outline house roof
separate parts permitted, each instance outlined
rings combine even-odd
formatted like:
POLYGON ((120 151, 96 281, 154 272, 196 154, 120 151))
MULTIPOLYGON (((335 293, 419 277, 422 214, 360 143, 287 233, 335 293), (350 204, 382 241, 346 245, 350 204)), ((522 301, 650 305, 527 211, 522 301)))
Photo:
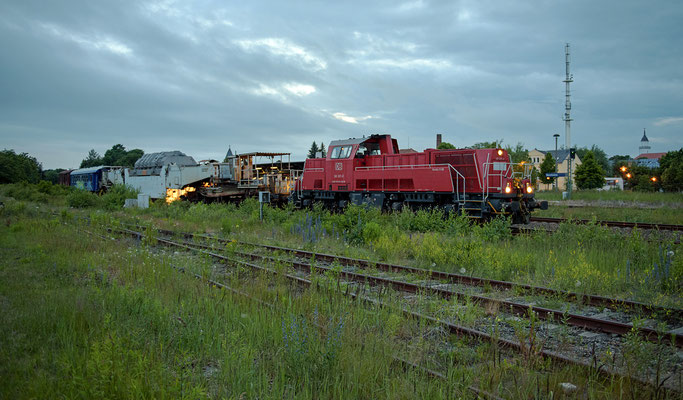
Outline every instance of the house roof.
POLYGON ((412 153, 416 153, 417 151, 411 148, 405 148, 403 149, 399 149, 399 154, 405 154, 412 153))
POLYGON ((558 163, 562 163, 569 155, 570 151, 567 149, 562 149, 560 150, 549 150, 551 151, 537 150, 540 152, 544 154, 551 153, 553 157, 558 163))
POLYGON ((659 160, 662 156, 666 154, 665 152, 661 152, 659 153, 644 153, 639 155, 634 159, 655 159, 659 160))

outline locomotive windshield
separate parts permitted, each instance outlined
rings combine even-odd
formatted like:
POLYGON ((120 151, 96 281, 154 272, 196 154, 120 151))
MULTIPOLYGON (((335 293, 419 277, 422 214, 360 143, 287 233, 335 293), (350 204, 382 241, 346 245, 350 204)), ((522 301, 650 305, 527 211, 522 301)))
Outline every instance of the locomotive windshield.
POLYGON ((348 145, 349 146, 341 146, 335 147, 332 149, 331 158, 333 159, 337 159, 348 158, 351 154, 352 146, 348 145))

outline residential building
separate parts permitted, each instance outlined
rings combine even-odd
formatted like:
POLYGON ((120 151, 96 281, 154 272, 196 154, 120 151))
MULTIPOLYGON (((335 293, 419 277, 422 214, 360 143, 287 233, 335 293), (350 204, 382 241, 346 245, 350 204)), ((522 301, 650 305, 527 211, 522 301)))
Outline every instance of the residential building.
MULTIPOLYGON (((551 153, 557 164, 557 173, 568 173, 570 151, 566 149, 545 151, 536 149, 529 151, 529 156, 534 167, 540 172, 541 165, 547 153, 551 153)), ((573 190, 577 188, 575 181, 575 173, 578 166, 582 164, 582 163, 578 155, 572 161, 572 184, 573 190)), ((559 190, 563 191, 566 190, 567 182, 567 177, 560 177, 556 178, 559 190)), ((554 184, 547 184, 539 183, 538 190, 551 190, 554 188, 554 184)))
POLYGON ((667 153, 661 152, 659 153, 645 153, 641 154, 635 158, 636 165, 643 166, 650 168, 656 168, 660 167, 659 160, 667 153))
POLYGON ((645 128, 643 131, 643 135, 640 141, 639 150, 639 155, 635 157, 635 161, 636 165, 643 166, 650 168, 659 168, 659 161, 663 155, 667 153, 650 153, 651 147, 650 148, 648 137, 647 139, 645 128))

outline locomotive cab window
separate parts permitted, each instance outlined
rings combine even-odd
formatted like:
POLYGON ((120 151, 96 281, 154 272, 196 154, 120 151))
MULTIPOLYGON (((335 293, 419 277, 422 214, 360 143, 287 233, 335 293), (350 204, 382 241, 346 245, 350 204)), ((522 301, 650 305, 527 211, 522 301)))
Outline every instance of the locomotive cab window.
POLYGON ((361 158, 370 155, 380 155, 380 147, 379 143, 361 143, 358 150, 356 153, 356 158, 361 158))
POLYGON ((331 158, 334 159, 339 159, 346 158, 350 157, 351 154, 352 146, 348 145, 350 146, 339 146, 335 147, 332 149, 331 158))

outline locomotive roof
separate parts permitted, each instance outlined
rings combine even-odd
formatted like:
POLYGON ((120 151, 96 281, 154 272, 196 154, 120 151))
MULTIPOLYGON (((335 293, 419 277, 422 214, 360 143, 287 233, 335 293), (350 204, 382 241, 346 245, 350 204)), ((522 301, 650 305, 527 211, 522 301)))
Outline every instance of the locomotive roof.
POLYGON ((371 139, 376 139, 385 137, 390 135, 384 134, 373 134, 368 137, 356 138, 351 138, 343 140, 331 141, 328 147, 344 145, 354 145, 363 143, 371 139))
POLYGON ((350 139, 342 140, 338 140, 330 142, 329 147, 344 145, 351 145, 360 144, 364 142, 370 138, 348 138, 350 139))

